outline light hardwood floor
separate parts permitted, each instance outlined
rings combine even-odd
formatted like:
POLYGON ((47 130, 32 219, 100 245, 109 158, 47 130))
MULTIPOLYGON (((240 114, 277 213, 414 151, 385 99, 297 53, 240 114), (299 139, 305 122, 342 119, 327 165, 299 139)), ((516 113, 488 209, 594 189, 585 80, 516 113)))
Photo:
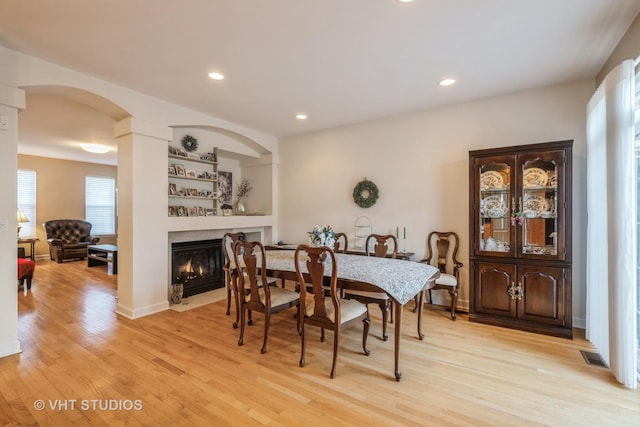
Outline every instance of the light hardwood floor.
POLYGON ((7 425, 67 426, 71 425, 126 426, 323 425, 393 426, 420 425, 524 426, 531 425, 580 426, 640 426, 640 391, 622 389, 606 369, 587 365, 578 350, 594 350, 578 330, 573 341, 472 323, 463 315, 454 323, 442 307, 426 306, 424 319, 425 341, 416 339, 416 315, 405 307, 401 356, 402 382, 393 379, 393 337, 387 342, 381 342, 379 310, 373 308, 369 358, 361 354, 361 329, 344 330, 336 378, 329 379, 332 348, 331 333, 325 343, 319 343, 319 331, 310 327, 306 367, 299 368, 300 339, 296 332, 293 309, 273 316, 267 354, 261 355, 262 315, 255 314, 256 325, 248 328, 243 347, 237 347, 238 331, 231 328, 232 316, 226 316, 224 300, 181 313, 170 310, 132 321, 115 315, 116 276, 108 276, 104 267, 87 268, 86 262, 56 263, 38 259, 32 290, 26 296, 19 291, 19 336, 23 353, 0 359, 0 424, 7 425), (125 411, 136 399, 143 408, 125 411), (122 405, 122 409, 100 409, 100 405, 122 405), (38 400, 44 401, 45 410, 36 410, 38 400), (52 406, 66 401, 66 409, 52 406))

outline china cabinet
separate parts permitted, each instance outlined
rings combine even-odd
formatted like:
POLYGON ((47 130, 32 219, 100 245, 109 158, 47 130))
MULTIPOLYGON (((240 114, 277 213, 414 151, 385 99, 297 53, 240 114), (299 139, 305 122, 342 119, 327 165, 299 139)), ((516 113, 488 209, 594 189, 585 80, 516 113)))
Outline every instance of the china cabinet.
POLYGON ((470 263, 471 267, 469 320, 495 325, 568 338, 572 338, 571 245, 572 140, 471 151, 469 155, 470 177, 470 263))
POLYGON ((213 148, 213 153, 187 153, 173 146, 169 146, 168 163, 168 193, 169 197, 168 216, 215 216, 220 214, 218 207, 218 169, 217 148, 213 148))

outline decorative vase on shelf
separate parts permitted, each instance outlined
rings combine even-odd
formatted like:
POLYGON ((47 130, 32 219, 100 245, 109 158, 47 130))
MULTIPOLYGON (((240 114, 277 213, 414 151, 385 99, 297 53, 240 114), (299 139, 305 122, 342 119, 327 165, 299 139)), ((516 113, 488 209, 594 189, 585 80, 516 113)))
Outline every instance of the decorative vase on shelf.
POLYGON ((233 210, 235 215, 243 215, 246 213, 246 209, 243 203, 242 198, 239 199, 238 198, 234 204, 233 210))

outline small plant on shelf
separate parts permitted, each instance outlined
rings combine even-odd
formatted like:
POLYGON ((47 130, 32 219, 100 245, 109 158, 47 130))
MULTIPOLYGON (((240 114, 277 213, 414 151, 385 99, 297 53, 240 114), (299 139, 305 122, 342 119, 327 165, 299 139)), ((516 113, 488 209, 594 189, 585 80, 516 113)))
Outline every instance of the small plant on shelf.
POLYGON ((242 200, 245 197, 251 192, 253 188, 247 179, 243 179, 237 188, 236 197, 238 200, 242 200))

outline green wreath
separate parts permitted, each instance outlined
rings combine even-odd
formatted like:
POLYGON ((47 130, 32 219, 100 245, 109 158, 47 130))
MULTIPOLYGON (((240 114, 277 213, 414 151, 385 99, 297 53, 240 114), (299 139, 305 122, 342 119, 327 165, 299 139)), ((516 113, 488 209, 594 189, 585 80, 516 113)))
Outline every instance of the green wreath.
POLYGON ((181 141, 183 146, 187 151, 191 152, 197 150, 198 146, 198 140, 194 137, 188 134, 183 137, 181 141))
POLYGON ((356 204, 360 207, 364 208, 368 208, 374 205, 378 199, 379 193, 378 187, 373 182, 368 180, 366 178, 355 185, 353 192, 353 199, 356 204))

